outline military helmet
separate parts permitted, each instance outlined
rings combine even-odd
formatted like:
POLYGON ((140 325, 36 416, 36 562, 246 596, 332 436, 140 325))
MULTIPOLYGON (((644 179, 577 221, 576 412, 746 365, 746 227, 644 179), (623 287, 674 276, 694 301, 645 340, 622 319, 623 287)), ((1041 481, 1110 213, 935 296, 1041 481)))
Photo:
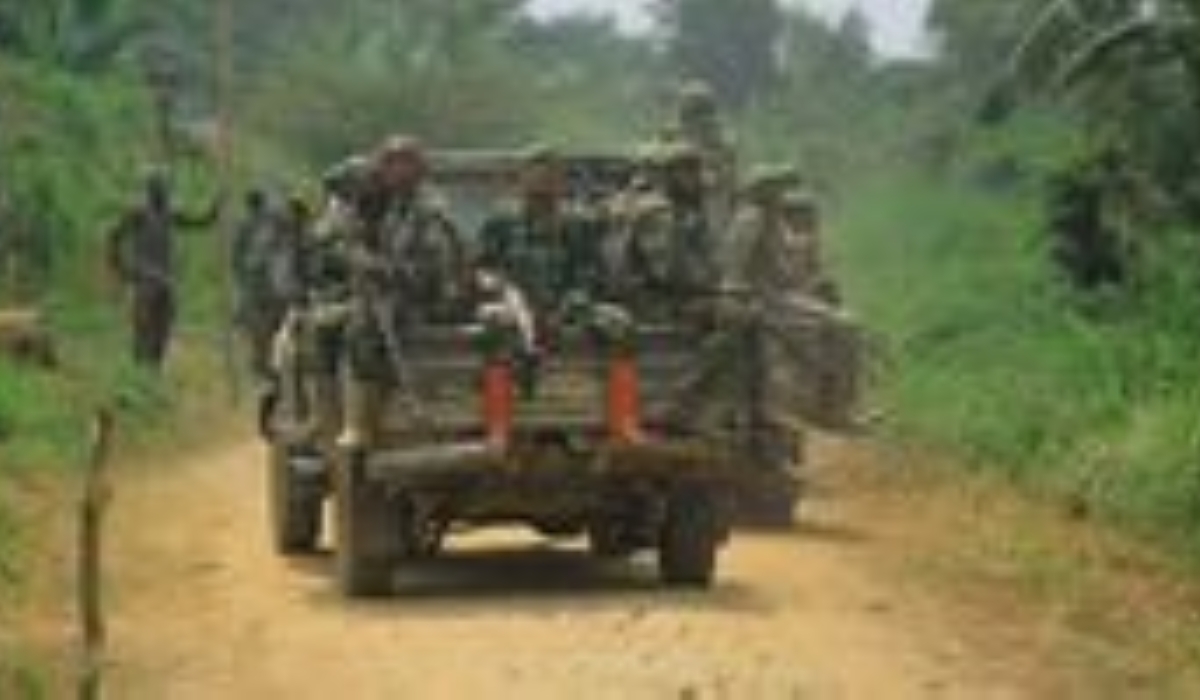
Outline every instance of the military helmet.
POLYGON ((548 144, 536 143, 525 148, 520 157, 519 187, 528 195, 557 196, 563 194, 566 176, 560 153, 548 144))
POLYGON ((790 165, 769 164, 755 166, 750 171, 745 183, 744 192, 752 198, 777 197, 782 195, 801 184, 802 179, 798 171, 790 165))
POLYGON ((678 105, 681 113, 690 114, 713 113, 717 108, 717 101, 712 87, 705 81, 696 79, 688 81, 681 86, 678 95, 678 105))
POLYGON ((782 201, 782 205, 785 211, 792 214, 803 216, 814 216, 819 213, 819 205, 816 198, 811 192, 801 189, 791 189, 784 194, 782 201))
POLYGON ((674 139, 647 142, 639 146, 637 150, 637 161, 647 167, 663 169, 684 165, 701 165, 704 157, 702 152, 691 144, 681 139, 674 139))
POLYGON ((703 163, 704 155, 697 147, 685 141, 677 140, 663 144, 660 153, 660 162, 665 166, 670 167, 687 165, 692 166, 698 166, 703 163))
POLYGON ((375 165, 380 166, 399 159, 411 160, 423 166, 426 162, 426 155, 424 146, 420 139, 415 136, 404 134, 397 134, 387 138, 375 153, 375 165))

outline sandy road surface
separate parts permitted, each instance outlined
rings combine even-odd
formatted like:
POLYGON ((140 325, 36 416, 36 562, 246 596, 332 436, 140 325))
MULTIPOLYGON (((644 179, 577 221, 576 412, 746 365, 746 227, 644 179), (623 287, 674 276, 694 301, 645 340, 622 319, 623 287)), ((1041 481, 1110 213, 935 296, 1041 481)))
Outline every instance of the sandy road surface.
POLYGON ((1037 695, 1017 665, 972 653, 931 602, 906 587, 893 586, 873 560, 886 543, 886 525, 856 512, 853 494, 833 488, 815 500, 806 526, 796 533, 770 536, 741 535, 725 553, 721 585, 709 593, 664 592, 657 587, 651 562, 600 566, 569 543, 550 546, 518 533, 492 533, 453 542, 448 559, 405 576, 405 596, 386 602, 346 603, 334 592, 328 556, 288 561, 274 556, 266 543, 260 448, 249 442, 175 466, 126 474, 112 522, 114 594, 112 698, 187 699, 568 698, 1005 698, 1037 695))

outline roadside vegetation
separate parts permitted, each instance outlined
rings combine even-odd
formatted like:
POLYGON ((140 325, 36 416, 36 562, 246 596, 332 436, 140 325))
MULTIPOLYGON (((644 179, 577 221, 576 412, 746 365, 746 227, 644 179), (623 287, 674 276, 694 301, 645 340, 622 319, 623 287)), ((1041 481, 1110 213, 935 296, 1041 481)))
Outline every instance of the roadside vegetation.
POLYGON ((213 3, 137 0, 0 0, 0 305, 36 305, 45 312, 61 346, 62 366, 49 372, 0 361, 0 607, 21 576, 13 486, 44 472, 65 473, 84 456, 88 413, 101 403, 121 410, 129 439, 149 444, 177 442, 187 401, 225 401, 225 392, 213 391, 227 340, 221 234, 187 238, 181 356, 163 381, 127 363, 120 295, 103 273, 103 233, 136 188, 141 167, 171 154, 181 198, 187 204, 252 183, 313 194, 310 183, 325 165, 398 129, 420 134, 435 145, 519 147, 535 140, 580 147, 629 149, 657 134, 679 81, 696 76, 710 80, 726 104, 746 160, 788 160, 797 163, 829 208, 829 253, 850 301, 876 340, 878 363, 873 404, 887 439, 922 444, 1062 502, 1073 514, 1102 517, 1188 553, 1200 554, 1200 282, 1200 132, 1196 2, 1112 0, 1082 14, 1055 0, 935 0, 931 19, 938 50, 921 60, 883 60, 871 50, 869 23, 854 12, 833 26, 773 0, 661 0, 654 34, 628 37, 603 17, 530 20, 519 0, 432 2, 265 0, 236 3, 233 40, 234 84, 223 100, 214 97, 213 3), (211 139, 220 116, 233 117, 238 157, 232 178, 221 180, 211 139), (1085 264, 1090 255, 1105 262, 1099 282, 1085 264))

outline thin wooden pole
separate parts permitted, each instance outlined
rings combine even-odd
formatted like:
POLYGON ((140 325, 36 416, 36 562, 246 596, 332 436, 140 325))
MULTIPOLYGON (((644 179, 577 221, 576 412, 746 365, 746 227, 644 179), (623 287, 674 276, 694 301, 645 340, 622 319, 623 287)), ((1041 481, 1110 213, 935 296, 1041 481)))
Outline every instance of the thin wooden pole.
POLYGON ((90 451, 79 507, 79 523, 77 549, 78 563, 78 604, 82 637, 82 654, 77 696, 82 700, 99 700, 102 696, 102 688, 106 640, 103 563, 104 544, 103 531, 105 514, 111 497, 111 486, 108 476, 108 467, 113 421, 108 411, 100 410, 93 421, 90 451))

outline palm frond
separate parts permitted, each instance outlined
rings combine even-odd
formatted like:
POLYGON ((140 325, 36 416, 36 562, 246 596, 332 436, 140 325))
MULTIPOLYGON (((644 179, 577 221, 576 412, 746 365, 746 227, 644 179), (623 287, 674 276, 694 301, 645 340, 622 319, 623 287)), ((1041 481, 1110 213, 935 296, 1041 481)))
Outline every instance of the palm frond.
POLYGON ((1163 37, 1162 28, 1158 21, 1139 16, 1122 22, 1099 33, 1066 58, 1054 75, 1053 85, 1063 88, 1071 88, 1090 77, 1104 70, 1111 61, 1125 52, 1155 43, 1163 37))

